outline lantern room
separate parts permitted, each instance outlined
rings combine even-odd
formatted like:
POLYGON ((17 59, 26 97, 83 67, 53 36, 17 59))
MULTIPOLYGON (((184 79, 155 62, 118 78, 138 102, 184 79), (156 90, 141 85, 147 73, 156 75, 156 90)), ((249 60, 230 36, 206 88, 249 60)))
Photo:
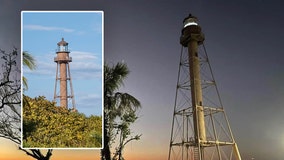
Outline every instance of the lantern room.
POLYGON ((64 42, 64 38, 62 38, 62 40, 56 44, 58 45, 57 52, 69 52, 68 48, 68 44, 65 40, 64 42))

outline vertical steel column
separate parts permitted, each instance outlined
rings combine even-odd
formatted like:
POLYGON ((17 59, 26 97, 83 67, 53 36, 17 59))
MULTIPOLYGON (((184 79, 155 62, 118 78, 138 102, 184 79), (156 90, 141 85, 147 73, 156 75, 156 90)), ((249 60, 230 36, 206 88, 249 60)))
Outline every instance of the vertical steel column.
POLYGON ((67 97, 67 80, 66 67, 67 63, 60 63, 60 106, 67 108, 68 108, 67 97))
POLYGON ((202 91, 200 73, 200 67, 198 53, 198 46, 202 44, 204 40, 204 36, 202 32, 201 33, 201 28, 197 23, 197 18, 190 15, 184 19, 184 27, 182 31, 182 35, 180 41, 180 42, 183 46, 188 48, 188 57, 189 65, 191 94, 192 100, 193 114, 194 124, 195 140, 196 144, 200 144, 200 141, 206 141, 206 134, 204 118, 204 110, 202 101, 202 91))
POLYGON ((57 90, 56 92, 57 86, 57 80, 59 79, 58 76, 58 68, 59 64, 57 62, 57 64, 56 67, 57 65, 56 70, 56 75, 55 82, 54 95, 54 102, 56 102, 57 94, 56 95, 57 90))
POLYGON ((205 125, 204 118, 204 110, 202 104, 202 92, 200 74, 200 69, 198 53, 198 37, 201 35, 195 34, 190 34, 190 39, 188 43, 188 48, 190 71, 191 92, 193 109, 193 113, 195 130, 195 135, 197 139, 195 140, 197 141, 202 140, 200 141, 205 141, 206 139, 205 125))

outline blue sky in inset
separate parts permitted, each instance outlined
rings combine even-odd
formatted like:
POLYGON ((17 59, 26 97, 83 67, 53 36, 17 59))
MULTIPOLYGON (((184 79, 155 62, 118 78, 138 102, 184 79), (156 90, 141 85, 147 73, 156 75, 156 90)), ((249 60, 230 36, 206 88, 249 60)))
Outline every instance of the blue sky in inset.
MULTIPOLYGON (((35 57, 37 64, 37 69, 33 71, 23 67, 23 75, 28 79, 29 89, 23 93, 31 97, 44 96, 49 100, 53 100, 55 83, 56 69, 56 64, 53 59, 56 55, 57 44, 62 38, 69 43, 68 47, 70 51, 69 57, 72 57, 72 62, 70 62, 70 68, 75 98, 75 102, 77 110, 86 114, 87 115, 102 115, 102 85, 103 45, 103 12, 86 12, 81 11, 73 12, 69 11, 63 12, 52 12, 48 11, 44 12, 36 12, 26 11, 22 13, 22 51, 26 51, 35 57)), ((57 88, 57 92, 59 92, 59 88, 57 88)))

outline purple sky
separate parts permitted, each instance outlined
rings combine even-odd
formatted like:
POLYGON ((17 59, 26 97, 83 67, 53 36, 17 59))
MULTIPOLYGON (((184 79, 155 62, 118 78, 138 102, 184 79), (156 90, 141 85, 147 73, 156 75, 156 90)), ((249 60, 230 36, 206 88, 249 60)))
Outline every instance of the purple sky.
POLYGON ((103 10, 105 17, 105 61, 110 64, 123 61, 127 63, 131 73, 125 82, 125 86, 120 90, 130 93, 140 100, 143 106, 139 113, 140 117, 134 127, 134 133, 143 134, 142 139, 138 142, 133 142, 127 149, 125 153, 130 153, 139 155, 145 153, 148 157, 160 155, 163 159, 167 158, 174 101, 180 50, 179 38, 181 33, 183 19, 190 13, 198 17, 200 25, 205 35, 205 44, 225 108, 236 140, 243 159, 249 159, 253 157, 258 160, 272 159, 277 160, 283 159, 284 139, 284 110, 283 103, 284 87, 282 83, 284 79, 284 56, 283 52, 284 22, 283 2, 274 0, 270 1, 258 0, 247 1, 243 0, 233 1, 218 0, 214 1, 170 1, 158 0, 152 1, 132 0, 110 1, 106 2, 102 1, 95 2, 91 0, 80 1, 76 0, 64 1, 45 1, 31 0, 27 2, 11 1, 5 0, 0 2, 1 10, 0 16, 2 20, 0 28, 0 48, 7 49, 14 45, 20 48, 20 10, 64 10, 103 10), (2 10, 4 3, 6 7, 2 10))

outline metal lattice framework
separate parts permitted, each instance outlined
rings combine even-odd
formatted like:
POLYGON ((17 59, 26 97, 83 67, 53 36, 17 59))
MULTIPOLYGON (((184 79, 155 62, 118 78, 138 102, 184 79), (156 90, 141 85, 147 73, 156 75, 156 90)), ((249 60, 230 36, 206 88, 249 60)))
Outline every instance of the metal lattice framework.
POLYGON ((225 112, 219 94, 212 71, 207 54, 204 44, 203 43, 198 46, 198 55, 200 67, 200 72, 202 95, 203 100, 202 105, 204 113, 204 117, 206 133, 206 140, 202 141, 199 137, 195 135, 193 114, 194 110, 192 103, 190 80, 191 78, 189 73, 190 67, 189 63, 190 59, 187 51, 187 47, 182 47, 181 52, 176 92, 172 125, 171 136, 168 160, 218 160, 241 160, 238 149, 236 144, 225 112))

